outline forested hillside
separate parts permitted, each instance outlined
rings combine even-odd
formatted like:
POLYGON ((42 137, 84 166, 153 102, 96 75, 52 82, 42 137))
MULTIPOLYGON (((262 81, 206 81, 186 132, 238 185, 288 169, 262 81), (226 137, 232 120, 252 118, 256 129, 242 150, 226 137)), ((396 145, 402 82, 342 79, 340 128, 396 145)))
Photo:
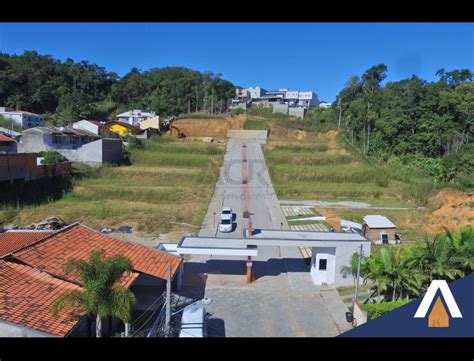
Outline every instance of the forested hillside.
POLYGON ((352 77, 338 95, 333 107, 331 116, 325 115, 321 120, 329 119, 336 125, 345 130, 349 141, 364 154, 384 162, 400 162, 423 168, 440 181, 450 181, 456 178, 467 187, 473 187, 474 153, 473 141, 474 121, 474 90, 473 75, 470 70, 465 69, 446 72, 443 68, 437 72, 439 80, 435 82, 427 82, 414 75, 410 78, 395 82, 389 82, 381 86, 387 74, 387 65, 380 64, 370 68, 360 76, 352 77))
POLYGON ((181 67, 156 68, 143 72, 135 68, 121 78, 116 73, 108 71, 103 67, 84 61, 76 62, 71 59, 62 62, 47 55, 41 55, 34 51, 27 51, 20 55, 11 55, 0 52, 0 104, 43 114, 56 124, 62 124, 84 118, 104 120, 112 117, 117 113, 131 109, 141 109, 155 112, 161 115, 177 115, 190 112, 199 111, 214 113, 223 111, 226 100, 234 96, 234 86, 231 82, 221 79, 221 75, 210 72, 201 72, 181 67))
MULTIPOLYGON (((282 126, 310 130, 324 130, 337 127, 345 134, 347 140, 364 155, 383 162, 408 164, 425 170, 438 181, 455 181, 467 188, 474 188, 474 147, 472 143, 474 127, 474 87, 472 71, 466 69, 447 71, 440 69, 437 73, 439 80, 435 82, 427 82, 414 75, 410 78, 383 84, 387 74, 387 65, 379 64, 370 68, 361 75, 352 77, 340 91, 331 109, 314 108, 309 110, 304 120, 292 121, 286 115, 278 118, 282 126)), ((10 55, 0 52, 0 104, 43 114, 57 126, 85 118, 103 120, 114 119, 116 114, 131 109, 154 111, 162 116, 201 112, 212 114, 224 112, 226 100, 234 96, 235 87, 232 83, 211 72, 201 72, 181 67, 154 68, 143 72, 135 68, 122 77, 99 66, 85 61, 76 62, 69 58, 63 62, 48 55, 41 55, 34 51, 27 51, 20 55, 10 55)))

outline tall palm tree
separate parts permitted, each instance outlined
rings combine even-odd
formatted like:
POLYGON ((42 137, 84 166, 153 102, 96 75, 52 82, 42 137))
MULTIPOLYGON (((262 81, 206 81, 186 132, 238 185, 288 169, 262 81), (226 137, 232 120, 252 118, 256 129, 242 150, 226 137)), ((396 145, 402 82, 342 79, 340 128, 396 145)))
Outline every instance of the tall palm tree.
POLYGON ((466 225, 452 233, 445 227, 446 236, 451 244, 452 248, 451 261, 465 274, 469 274, 473 271, 474 267, 474 227, 470 225, 466 225))
POLYGON ((413 256, 410 262, 413 267, 421 270, 425 276, 424 289, 428 286, 432 279, 441 279, 449 281, 456 279, 463 276, 472 269, 472 259, 473 255, 472 246, 473 240, 469 241, 470 233, 460 231, 453 234, 446 230, 447 233, 436 235, 431 241, 426 234, 424 240, 424 244, 416 246, 413 251, 413 256))
MULTIPOLYGON (((364 283, 367 283, 368 280, 372 281, 375 287, 374 288, 377 295, 377 300, 379 300, 382 294, 387 291, 389 283, 390 283, 388 278, 380 261, 376 258, 374 252, 374 255, 369 257, 364 260, 361 266, 361 273, 364 279, 364 283)), ((370 296, 373 297, 373 295, 370 296)))
POLYGON ((375 285, 375 289, 379 298, 381 294, 389 294, 391 291, 391 299, 395 300, 404 296, 408 298, 411 295, 419 295, 423 278, 421 272, 411 266, 409 262, 412 256, 412 251, 407 248, 389 246, 378 248, 374 254, 363 262, 362 270, 362 274, 364 278, 372 280, 375 285))
POLYGON ((92 251, 87 261, 75 259, 69 259, 64 268, 66 273, 78 278, 82 286, 83 290, 76 290, 67 292, 58 298, 52 305, 52 311, 53 315, 57 315, 61 310, 78 308, 85 312, 89 318, 96 318, 96 337, 101 337, 101 322, 103 317, 115 317, 126 323, 130 322, 132 308, 135 302, 135 297, 130 290, 118 284, 126 272, 132 272, 132 265, 129 259, 121 255, 105 258, 103 249, 92 251))
POLYGON ((362 262, 361 274, 365 281, 369 280, 373 281, 375 286, 374 291, 378 298, 382 295, 390 295, 392 300, 405 297, 418 296, 426 290, 432 279, 454 280, 472 272, 474 265, 474 228, 469 225, 451 233, 447 228, 445 234, 440 234, 431 239, 426 235, 423 244, 411 248, 394 246, 383 246, 375 250, 372 255, 362 262))

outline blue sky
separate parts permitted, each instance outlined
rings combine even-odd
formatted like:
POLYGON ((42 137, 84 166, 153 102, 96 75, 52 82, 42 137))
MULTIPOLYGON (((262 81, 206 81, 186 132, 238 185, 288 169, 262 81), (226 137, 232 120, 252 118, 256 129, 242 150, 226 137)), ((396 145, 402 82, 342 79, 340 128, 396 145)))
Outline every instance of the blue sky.
POLYGON ((297 90, 311 90, 316 92, 322 100, 332 101, 347 79, 354 75, 359 75, 371 65, 385 63, 388 67, 388 81, 402 79, 415 74, 426 80, 436 80, 435 73, 439 68, 453 69, 468 68, 474 71, 474 23, 460 23, 25 23, 0 23, 0 51, 19 54, 26 50, 33 50, 64 60, 69 57, 76 61, 88 60, 117 73, 122 76, 134 67, 144 70, 155 67, 172 66, 183 66, 202 71, 209 69, 240 86, 261 86, 267 89, 286 88, 297 90))

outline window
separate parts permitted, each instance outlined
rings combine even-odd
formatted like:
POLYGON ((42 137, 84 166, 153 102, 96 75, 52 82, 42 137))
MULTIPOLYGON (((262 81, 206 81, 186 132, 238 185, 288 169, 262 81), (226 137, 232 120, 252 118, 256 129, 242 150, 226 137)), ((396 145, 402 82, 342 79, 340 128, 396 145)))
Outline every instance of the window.
POLYGON ((327 259, 320 259, 319 262, 319 270, 327 270, 327 259))

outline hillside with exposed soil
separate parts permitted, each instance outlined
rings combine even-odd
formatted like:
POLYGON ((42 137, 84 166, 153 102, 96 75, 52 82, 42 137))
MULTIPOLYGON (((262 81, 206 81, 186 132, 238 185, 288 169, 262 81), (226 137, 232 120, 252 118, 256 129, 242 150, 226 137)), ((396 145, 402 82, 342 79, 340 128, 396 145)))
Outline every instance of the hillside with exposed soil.
POLYGON ((226 139, 228 129, 243 129, 243 125, 246 119, 246 115, 242 114, 237 116, 231 116, 220 118, 210 118, 188 119, 181 119, 173 122, 171 130, 166 133, 166 135, 175 137, 180 134, 184 137, 189 138, 198 138, 211 137, 217 139, 226 139))

